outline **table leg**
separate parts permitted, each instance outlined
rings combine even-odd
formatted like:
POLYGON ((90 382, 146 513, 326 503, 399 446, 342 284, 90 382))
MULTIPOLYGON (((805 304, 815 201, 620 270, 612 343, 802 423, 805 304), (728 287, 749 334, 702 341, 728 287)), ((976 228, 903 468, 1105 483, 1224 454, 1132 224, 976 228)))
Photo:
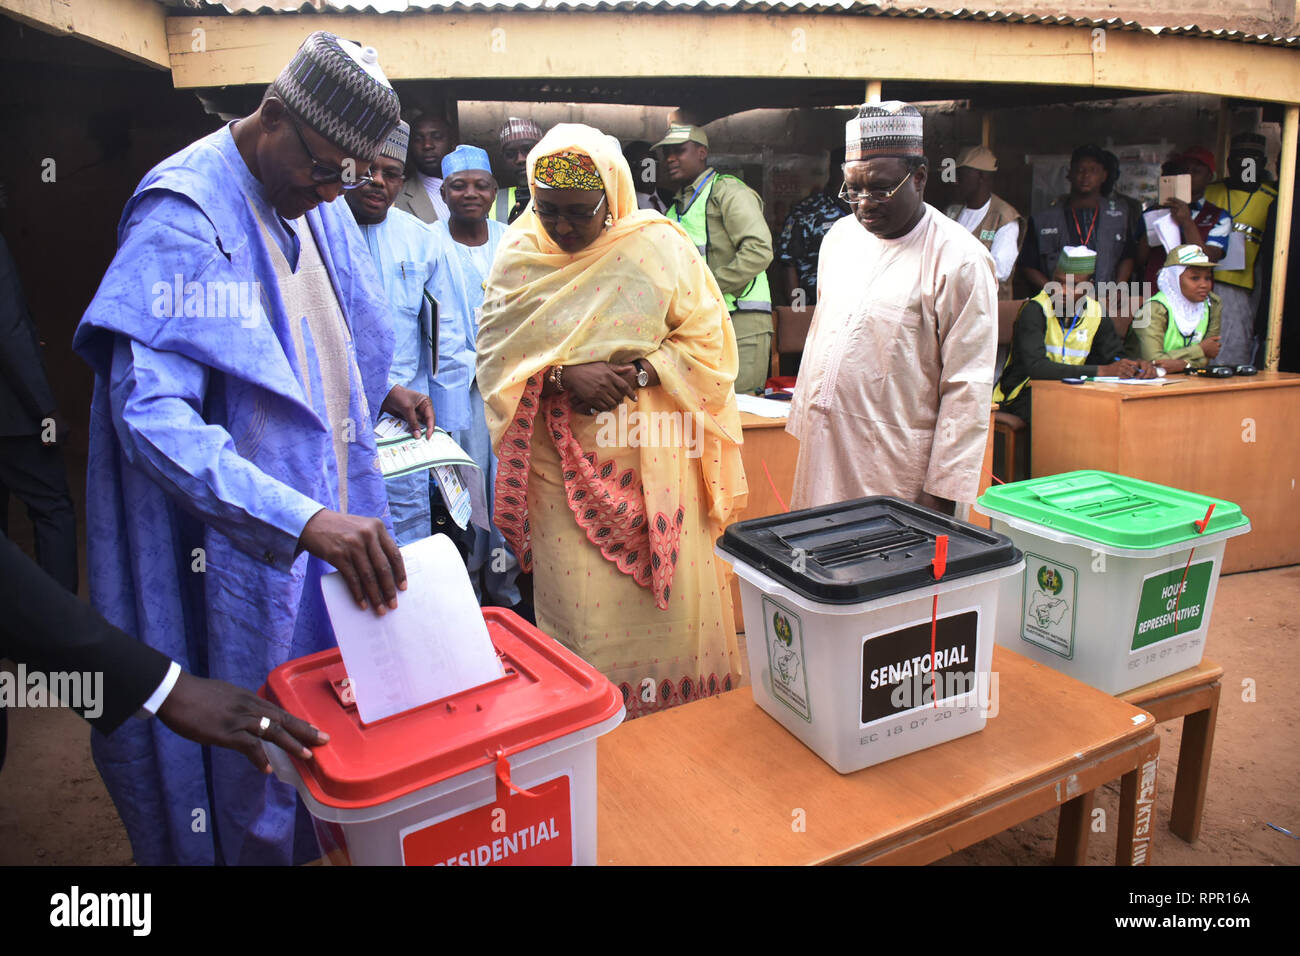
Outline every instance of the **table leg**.
POLYGON ((1211 687, 1212 693, 1211 702, 1207 709, 1184 715, 1177 774, 1170 818, 1170 830, 1189 843, 1195 842, 1199 836, 1216 724, 1221 685, 1216 681, 1211 687))
POLYGON ((1055 865, 1066 866, 1083 866, 1086 861, 1090 822, 1094 798, 1094 791, 1088 791, 1062 804, 1060 809, 1055 860, 1055 865))
POLYGON ((1116 860, 1116 866, 1145 865, 1150 864, 1153 817, 1155 810, 1159 740, 1143 752, 1140 765, 1122 777, 1121 783, 1116 860))

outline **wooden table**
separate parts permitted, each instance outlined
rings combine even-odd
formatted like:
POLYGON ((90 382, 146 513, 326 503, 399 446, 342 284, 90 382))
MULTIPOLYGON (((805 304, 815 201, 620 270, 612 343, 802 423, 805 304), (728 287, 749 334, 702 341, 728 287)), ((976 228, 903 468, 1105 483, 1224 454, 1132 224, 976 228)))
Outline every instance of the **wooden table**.
MULTIPOLYGON (((1120 699, 1150 712, 1158 723, 1182 717, 1183 726, 1170 820, 1170 830, 1190 844, 1198 839, 1203 811, 1219 703, 1223 667, 1204 658, 1198 665, 1119 695, 1120 699)), ((1136 800, 1136 791, 1121 787, 1121 815, 1129 813, 1136 800)))
POLYGON ((1251 521, 1252 531, 1227 541, 1223 574, 1300 563, 1300 440, 1300 374, 1262 372, 1253 377, 1220 379, 1174 376, 1166 386, 1070 385, 1048 381, 1034 382, 1031 450, 1033 475, 1042 476, 1080 469, 1101 469, 1235 502, 1251 521))
POLYGON ((1159 743, 1153 718, 1142 710, 998 646, 994 649, 993 668, 999 675, 999 709, 983 731, 847 775, 840 775, 759 708, 746 688, 632 721, 599 739, 598 860, 605 865, 776 865, 864 863, 919 864, 928 863, 1056 807, 1061 808, 1056 861, 1081 864, 1085 859, 1093 789, 1121 776, 1141 794, 1137 812, 1124 824, 1119 863, 1148 863, 1159 743))

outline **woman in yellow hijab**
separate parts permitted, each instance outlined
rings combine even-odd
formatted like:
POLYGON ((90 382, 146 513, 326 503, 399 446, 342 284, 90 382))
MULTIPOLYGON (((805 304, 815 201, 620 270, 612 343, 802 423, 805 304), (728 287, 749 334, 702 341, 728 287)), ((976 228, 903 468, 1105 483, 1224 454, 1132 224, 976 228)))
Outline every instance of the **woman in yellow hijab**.
POLYGON ((526 570, 532 570, 538 626, 603 671, 622 691, 631 717, 731 689, 741 674, 730 593, 712 545, 735 509, 743 506, 747 487, 738 448, 741 432, 733 388, 738 363, 736 345, 720 289, 683 230, 654 211, 638 211, 633 178, 615 140, 584 124, 557 124, 527 157, 531 205, 504 236, 487 283, 478 340, 477 378, 499 462, 494 518, 526 570))

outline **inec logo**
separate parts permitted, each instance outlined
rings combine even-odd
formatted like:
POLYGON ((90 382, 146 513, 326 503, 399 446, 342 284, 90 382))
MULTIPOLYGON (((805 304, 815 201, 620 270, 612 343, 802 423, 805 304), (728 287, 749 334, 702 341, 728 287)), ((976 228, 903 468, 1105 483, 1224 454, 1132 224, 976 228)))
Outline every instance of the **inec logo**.
POLYGON ((1041 566, 1037 573, 1037 582, 1041 590, 1045 593, 1053 595, 1059 595, 1063 589, 1064 584, 1062 575, 1058 569, 1041 566))
POLYGON ((776 611, 773 618, 773 626, 776 637, 788 647, 792 646, 793 640, 793 636, 792 629, 788 620, 785 616, 776 611))

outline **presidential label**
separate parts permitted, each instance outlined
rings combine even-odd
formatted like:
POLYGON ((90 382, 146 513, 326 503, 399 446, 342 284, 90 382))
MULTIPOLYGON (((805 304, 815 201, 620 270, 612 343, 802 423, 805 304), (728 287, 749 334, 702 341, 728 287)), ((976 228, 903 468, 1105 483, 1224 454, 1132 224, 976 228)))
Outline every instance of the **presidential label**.
POLYGON ((561 775, 528 788, 529 794, 507 793, 502 799, 438 821, 423 823, 402 830, 400 835, 404 865, 453 866, 569 866, 574 864, 575 838, 569 775, 567 771, 561 775))
POLYGON ((762 604, 770 674, 770 684, 773 696, 806 721, 812 722, 802 636, 801 621, 795 612, 763 595, 762 604))
POLYGON ((1022 608, 1023 616, 1021 637, 1026 641, 1067 659, 1073 659, 1078 575, 1076 569, 1057 560, 1026 551, 1023 581, 1022 608))
POLYGON ((934 629, 933 654, 931 648, 931 623, 928 619, 896 630, 868 635, 862 639, 862 663, 861 726, 865 727, 880 720, 923 708, 976 691, 976 666, 978 646, 979 610, 967 609, 939 617, 934 629))
POLYGON ((1135 651, 1181 635, 1185 636, 1201 628, 1214 564, 1214 560, 1207 560, 1186 566, 1181 565, 1144 577, 1130 649, 1135 651))

